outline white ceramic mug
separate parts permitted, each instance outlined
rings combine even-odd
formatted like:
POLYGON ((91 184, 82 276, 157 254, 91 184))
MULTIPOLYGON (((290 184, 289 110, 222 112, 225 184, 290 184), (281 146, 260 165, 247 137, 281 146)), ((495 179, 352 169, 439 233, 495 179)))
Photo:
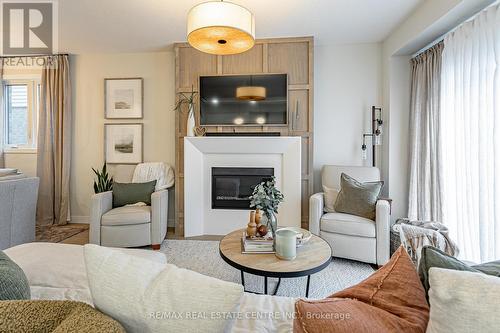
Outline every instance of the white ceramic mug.
POLYGON ((296 258, 296 244, 297 232, 292 230, 284 229, 278 229, 276 232, 276 255, 279 259, 286 260, 292 260, 296 258))

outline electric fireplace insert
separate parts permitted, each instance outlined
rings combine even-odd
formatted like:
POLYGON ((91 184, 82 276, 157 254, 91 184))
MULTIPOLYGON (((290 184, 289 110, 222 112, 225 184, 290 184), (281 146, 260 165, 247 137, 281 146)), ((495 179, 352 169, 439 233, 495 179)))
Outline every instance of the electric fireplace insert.
POLYGON ((249 198, 252 194, 255 187, 261 182, 274 176, 274 168, 229 167, 212 167, 212 209, 250 209, 250 200, 249 198))

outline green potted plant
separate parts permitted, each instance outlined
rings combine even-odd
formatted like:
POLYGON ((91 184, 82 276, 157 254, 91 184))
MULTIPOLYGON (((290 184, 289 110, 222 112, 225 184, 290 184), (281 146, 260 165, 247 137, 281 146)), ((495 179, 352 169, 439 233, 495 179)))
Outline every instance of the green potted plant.
POLYGON ((281 202, 283 202, 284 198, 283 194, 275 187, 276 179, 273 175, 273 177, 265 180, 255 187, 252 196, 250 196, 250 206, 257 208, 264 212, 267 227, 271 230, 274 240, 277 227, 277 219, 275 214, 279 213, 278 212, 278 207, 281 202))
POLYGON ((194 90, 193 86, 190 93, 184 93, 182 92, 178 93, 178 98, 175 106, 174 111, 182 112, 183 105, 186 105, 188 109, 187 124, 187 131, 186 136, 190 137, 194 136, 194 129, 196 125, 195 121, 194 112, 194 106, 197 93, 194 90))
POLYGON ((94 181, 94 191, 96 194, 102 192, 111 191, 113 186, 113 178, 108 175, 107 170, 106 163, 105 161, 102 168, 100 172, 92 167, 92 170, 98 178, 94 181))

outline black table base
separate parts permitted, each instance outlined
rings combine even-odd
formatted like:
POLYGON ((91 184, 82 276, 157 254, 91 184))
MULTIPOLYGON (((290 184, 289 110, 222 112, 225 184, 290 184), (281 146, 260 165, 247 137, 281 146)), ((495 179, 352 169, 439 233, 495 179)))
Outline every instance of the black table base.
MULTIPOLYGON (((247 292, 257 294, 262 294, 267 295, 268 293, 268 276, 264 276, 264 293, 260 293, 247 290, 246 291, 245 284, 244 271, 240 270, 241 276, 241 284, 243 285, 245 292, 247 292)), ((306 298, 309 297, 310 279, 311 275, 307 275, 306 291, 305 296, 306 298)), ((274 296, 276 295, 280 285, 281 281, 281 277, 278 277, 278 282, 274 290, 270 295, 274 296)))

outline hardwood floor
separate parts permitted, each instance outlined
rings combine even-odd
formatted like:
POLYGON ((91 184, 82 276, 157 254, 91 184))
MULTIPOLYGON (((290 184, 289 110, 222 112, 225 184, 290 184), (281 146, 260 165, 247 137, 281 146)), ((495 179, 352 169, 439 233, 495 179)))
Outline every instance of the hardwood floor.
MULTIPOLYGON (((223 236, 213 235, 206 235, 202 236, 185 238, 183 237, 177 237, 175 234, 174 228, 167 228, 167 239, 173 239, 182 240, 186 239, 191 240, 201 240, 220 241, 223 236)), ((69 244, 83 245, 89 243, 89 230, 85 230, 85 231, 75 235, 60 242, 60 243, 69 244)), ((80 224, 74 224, 75 226, 80 224)))

